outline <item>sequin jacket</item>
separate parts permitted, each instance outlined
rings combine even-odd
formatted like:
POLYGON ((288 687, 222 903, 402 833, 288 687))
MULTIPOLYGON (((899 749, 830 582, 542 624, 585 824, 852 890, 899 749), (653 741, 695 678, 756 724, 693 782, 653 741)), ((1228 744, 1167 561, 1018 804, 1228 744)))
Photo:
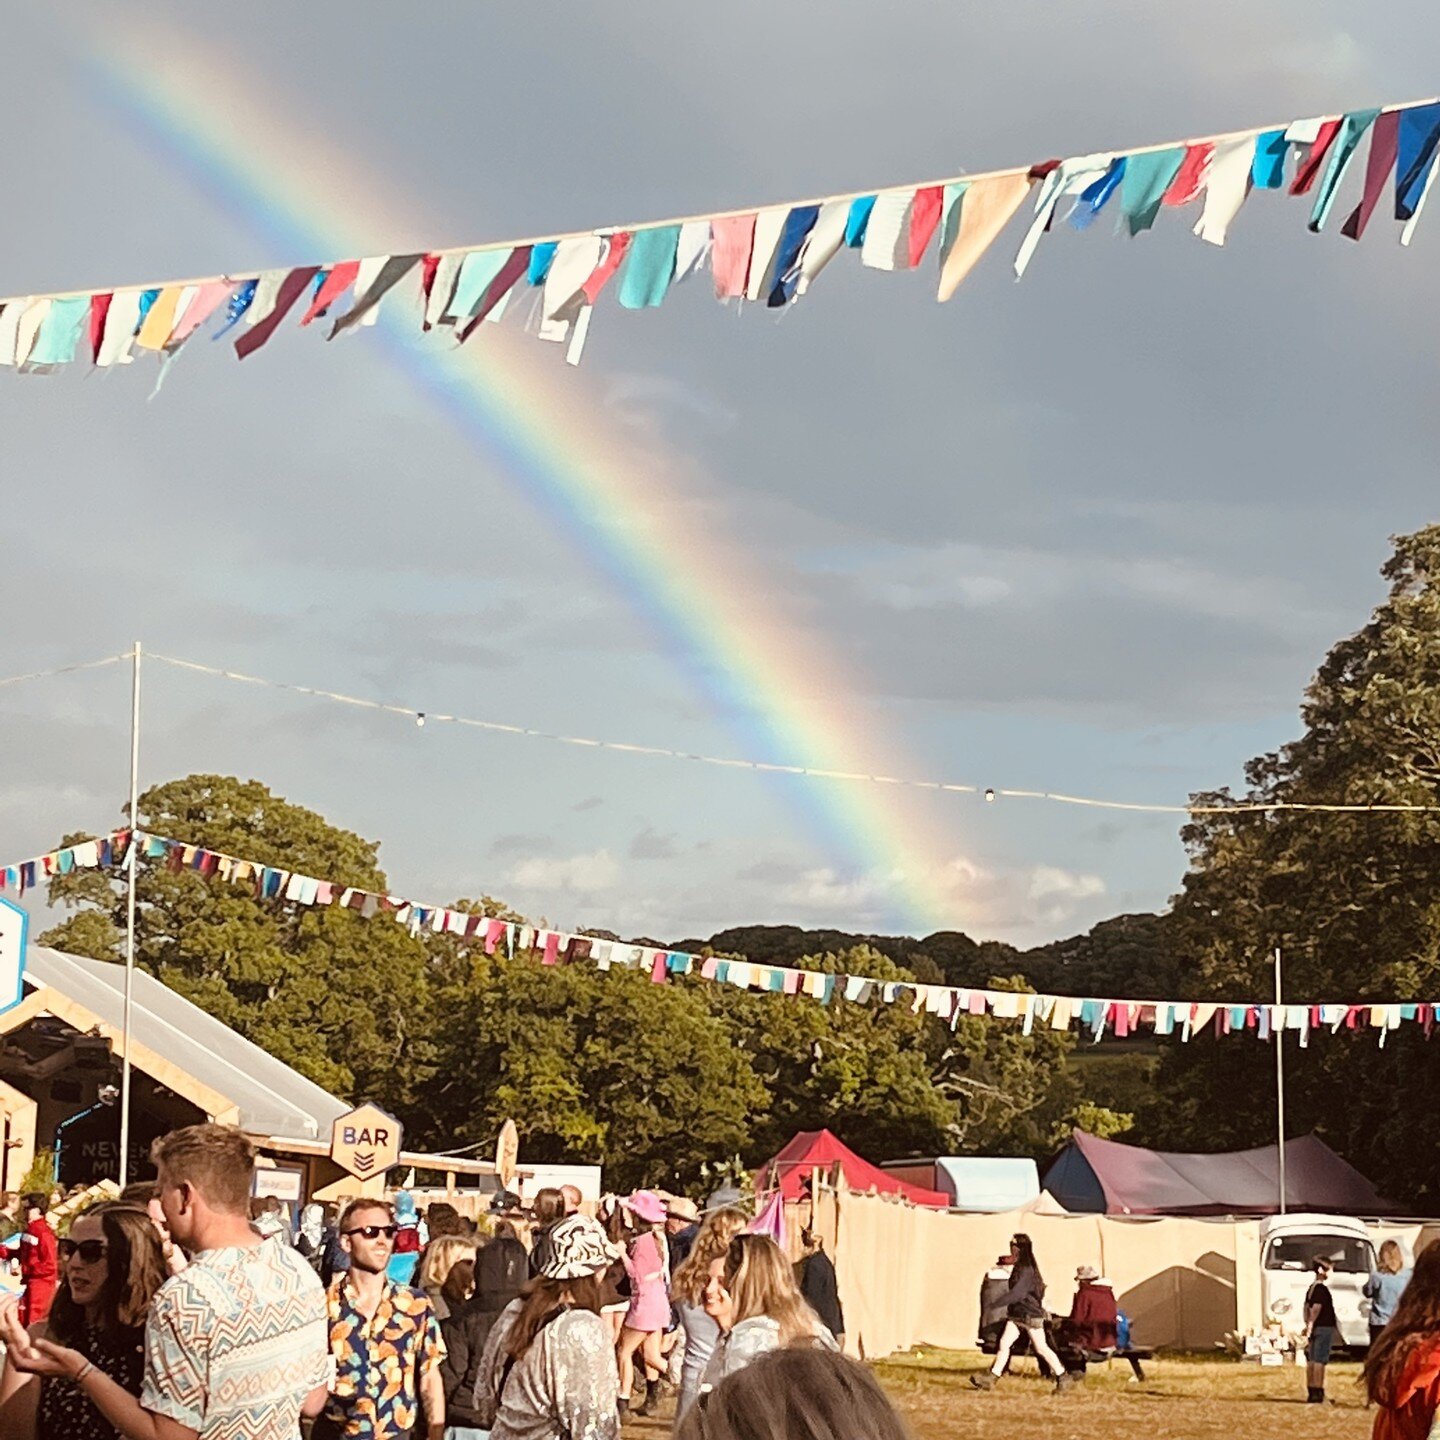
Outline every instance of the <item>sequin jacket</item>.
POLYGON ((543 1327, 505 1380, 503 1395, 497 1395, 506 1362, 504 1347, 524 1302, 516 1299, 501 1313, 487 1340, 476 1383, 473 1409, 494 1440, 618 1440, 617 1381, 614 1347, 610 1332, 602 1318, 586 1310, 568 1310, 543 1327))

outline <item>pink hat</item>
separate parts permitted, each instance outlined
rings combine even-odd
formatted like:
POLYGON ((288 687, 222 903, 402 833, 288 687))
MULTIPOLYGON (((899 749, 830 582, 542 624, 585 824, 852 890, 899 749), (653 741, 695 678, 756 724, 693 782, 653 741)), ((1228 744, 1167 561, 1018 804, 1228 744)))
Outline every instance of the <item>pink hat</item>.
POLYGON ((667 1207, 658 1194, 649 1190, 640 1190, 631 1194, 624 1203, 628 1209, 640 1219, 649 1223, 661 1223, 667 1218, 667 1207))

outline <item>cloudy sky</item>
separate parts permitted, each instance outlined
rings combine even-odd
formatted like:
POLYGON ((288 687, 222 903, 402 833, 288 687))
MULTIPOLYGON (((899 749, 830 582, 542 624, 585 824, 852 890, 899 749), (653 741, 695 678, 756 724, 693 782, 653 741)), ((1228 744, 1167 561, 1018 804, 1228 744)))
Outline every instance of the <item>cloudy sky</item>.
MULTIPOLYGON (((1015 229, 951 303, 936 305, 932 275, 885 275, 838 262, 791 312, 723 309, 695 282, 644 315, 603 304, 579 370, 523 331, 524 307, 476 338, 465 360, 399 319, 333 344, 292 327, 242 365, 225 344, 188 346, 153 399, 154 370, 0 380, 11 517, 0 584, 7 608, 2 673, 145 649, 429 711, 720 756, 1167 803, 1238 778, 1244 759, 1295 734, 1297 697, 1327 647, 1377 602, 1388 535, 1435 519, 1432 372, 1438 217, 1406 253, 1383 212, 1360 247, 1332 233, 1307 235, 1305 201, 1255 195, 1221 251, 1199 243, 1174 213, 1140 240, 1056 231, 1017 287, 1008 273, 1015 229)), ((244 12, 176 3, 41 7, 5 2, 13 142, 0 152, 6 294, 129 283, 491 240, 846 191, 1422 97, 1440 22, 1425 6, 1218 0, 1204 11, 1123 0, 954 6, 739 0, 717 11, 642 0, 409 7, 251 0, 244 12)), ((392 886, 426 900, 489 892, 550 921, 677 937, 762 920, 1043 941, 1124 909, 1163 906, 1184 866, 1175 821, 709 767, 402 720, 150 665, 145 677, 144 784, 202 769, 248 775, 382 843, 392 886)), ((117 821, 127 782, 128 677, 118 667, 0 690, 5 859, 117 821)))

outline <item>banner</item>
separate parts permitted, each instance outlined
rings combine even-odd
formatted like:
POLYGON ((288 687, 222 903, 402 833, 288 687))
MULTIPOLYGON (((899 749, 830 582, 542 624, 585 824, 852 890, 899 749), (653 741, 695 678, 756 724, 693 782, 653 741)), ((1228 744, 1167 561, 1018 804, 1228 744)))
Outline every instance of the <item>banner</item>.
POLYGON ((1118 228, 1135 237, 1163 222, 1168 211, 1197 208, 1192 231, 1208 244, 1223 245, 1243 205, 1256 189, 1310 197, 1307 229, 1319 234, 1330 221, 1342 184, 1353 169, 1361 176, 1359 199, 1339 230, 1354 241, 1363 237, 1393 180, 1393 215, 1402 244, 1409 244, 1435 177, 1440 101, 1431 99, 1108 153, 1076 156, 1008 169, 730 211, 458 248, 340 258, 270 270, 102 289, 10 297, 0 301, 0 364, 27 373, 49 373, 74 364, 108 370, 148 353, 166 366, 196 335, 230 338, 241 359, 264 347, 282 325, 319 326, 328 339, 377 323, 380 304, 409 298, 418 328, 464 345, 483 322, 499 322, 517 297, 532 294, 528 323, 542 339, 560 344, 572 365, 581 358, 594 309, 607 290, 627 310, 661 306, 671 288, 709 267, 717 298, 779 310, 801 300, 836 256, 853 251, 864 268, 912 272, 930 259, 937 269, 937 299, 947 300, 1034 192, 1032 215, 1013 268, 1022 277, 1045 236, 1060 222, 1074 230, 1089 229, 1108 206, 1118 228))
MULTIPOLYGON (((966 1015, 1015 1022, 1026 1035, 1038 1028, 1079 1031, 1097 1042, 1108 1035, 1123 1039, 1141 1030, 1187 1042, 1207 1030, 1219 1036, 1246 1033, 1263 1040, 1290 1030, 1304 1047, 1314 1034, 1370 1029, 1382 1047, 1389 1033, 1405 1025, 1419 1025, 1428 1039, 1440 1015, 1440 1001, 1296 1002, 1273 1004, 1239 1001, 1086 997, 928 984, 754 963, 540 927, 340 884, 137 830, 133 835, 136 858, 245 886, 258 899, 314 907, 338 906, 369 918, 388 916, 417 936, 423 931, 482 946, 488 955, 536 952, 545 966, 587 962, 602 970, 618 968, 642 971, 657 985, 688 975, 745 991, 814 999, 820 1003, 902 1004, 954 1026, 966 1015)), ((4 868, 0 877, 20 876, 31 887, 39 876, 63 875, 76 868, 124 865, 132 836, 123 831, 4 868)))

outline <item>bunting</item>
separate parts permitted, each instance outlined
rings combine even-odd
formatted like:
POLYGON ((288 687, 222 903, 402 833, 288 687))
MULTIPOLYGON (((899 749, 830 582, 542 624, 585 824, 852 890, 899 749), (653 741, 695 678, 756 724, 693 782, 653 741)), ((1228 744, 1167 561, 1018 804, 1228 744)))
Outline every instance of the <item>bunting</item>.
POLYGON ((883 980, 862 975, 828 973, 702 955, 647 943, 622 942, 374 892, 138 830, 122 829, 0 868, 0 891, 27 892, 41 882, 79 870, 121 867, 130 856, 168 868, 243 886, 258 900, 351 911, 367 919, 388 916, 414 934, 431 933, 482 946, 487 954, 536 953, 544 966, 586 962, 601 970, 628 969, 643 972, 657 985, 688 976, 750 992, 812 998, 827 1006, 837 1000, 859 1005, 900 1003, 955 1027, 965 1016, 1015 1022, 1027 1036, 1038 1027, 1059 1031, 1077 1030, 1095 1043, 1108 1036, 1124 1039, 1142 1029, 1187 1042, 1208 1030, 1217 1036, 1250 1034, 1262 1040, 1289 1031, 1306 1047, 1312 1036, 1344 1030, 1373 1032, 1380 1046, 1401 1025, 1419 1025, 1428 1039, 1440 1015, 1440 1001, 1270 1002, 1085 997, 883 980))
POLYGON ((49 374, 80 362, 108 370, 150 353, 166 363, 197 335, 228 338, 241 359, 263 348, 288 321, 302 329, 328 317, 327 340, 376 323, 381 301, 410 302, 419 329, 464 345, 483 320, 500 322, 516 289, 541 290, 539 305, 519 308, 541 338, 564 343, 567 360, 578 364, 593 313, 608 288, 621 309, 646 310, 661 306, 672 288, 709 267, 717 299, 781 309, 802 300, 837 254, 852 249, 867 269, 905 273, 935 255, 938 300, 948 300, 1034 190, 1033 215, 1014 262, 1020 278, 1059 216, 1071 230, 1089 229, 1107 206, 1116 213, 1116 228, 1137 237, 1163 221, 1167 210, 1200 204, 1193 232, 1208 243, 1220 245, 1253 191, 1311 197, 1307 229, 1322 233, 1349 173, 1364 173, 1359 196, 1340 232, 1361 240, 1392 184, 1399 240, 1408 245, 1434 182, 1440 138, 1440 100, 1431 99, 1108 153, 1049 160, 1033 165, 742 210, 413 254, 352 257, 270 271, 0 299, 0 363, 24 373, 49 374))

